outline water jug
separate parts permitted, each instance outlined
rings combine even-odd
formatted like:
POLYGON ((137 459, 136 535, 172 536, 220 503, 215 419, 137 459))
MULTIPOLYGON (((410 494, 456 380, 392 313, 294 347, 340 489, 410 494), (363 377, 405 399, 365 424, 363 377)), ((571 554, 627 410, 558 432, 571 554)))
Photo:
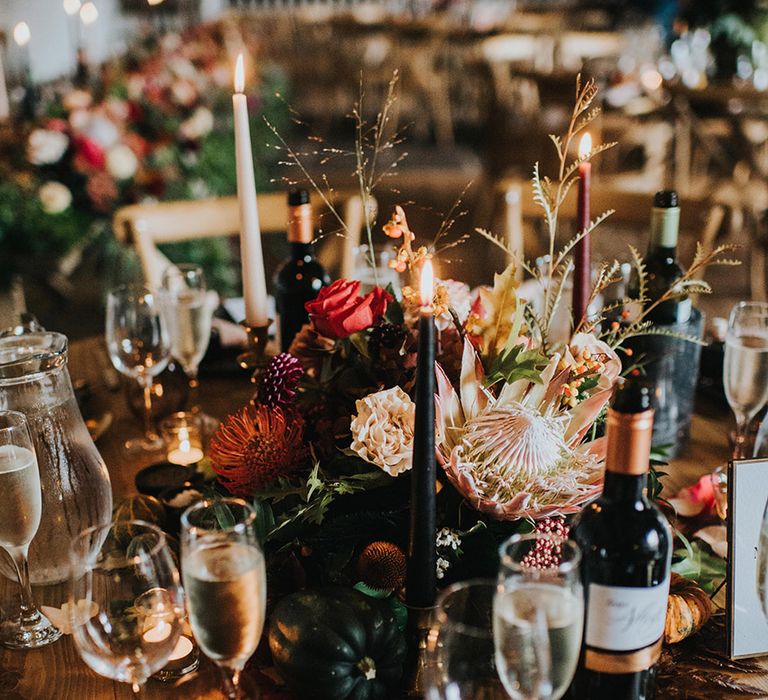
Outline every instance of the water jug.
MULTIPOLYGON (((62 334, 18 327, 12 332, 0 335, 0 410, 14 410, 24 413, 27 417, 35 445, 41 480, 43 500, 41 524, 31 544, 29 555, 31 581, 36 584, 50 584, 62 582, 68 578, 70 542, 85 528, 110 521, 112 508, 111 484, 106 467, 91 438, 76 402, 67 366, 67 338, 62 334)), ((8 578, 15 579, 7 559, 0 557, 0 571, 8 578)))

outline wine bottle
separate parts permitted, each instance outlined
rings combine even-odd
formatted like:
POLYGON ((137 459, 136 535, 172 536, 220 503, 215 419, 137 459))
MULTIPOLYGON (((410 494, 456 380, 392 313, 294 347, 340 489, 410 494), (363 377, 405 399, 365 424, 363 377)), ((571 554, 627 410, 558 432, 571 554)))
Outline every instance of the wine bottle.
MULTIPOLYGON (((683 271, 677 260, 677 248, 680 214, 678 197, 676 191, 659 191, 654 197, 651 218, 651 232, 649 248, 645 260, 647 287, 645 307, 649 309, 647 319, 658 325, 668 325, 687 322, 691 316, 692 302, 687 296, 677 297, 652 306, 681 278, 683 271)), ((638 280, 635 279, 634 293, 639 292, 638 280)))
POLYGON ((328 274, 319 262, 315 259, 312 242, 314 235, 312 212, 308 191, 301 189, 292 189, 288 195, 288 225, 287 236, 290 247, 290 256, 280 264, 275 276, 275 289, 277 310, 279 314, 281 346, 282 351, 287 351, 293 339, 303 325, 308 322, 308 315, 305 309, 305 303, 314 299, 323 285, 329 284, 330 280, 328 274))
POLYGON ((570 533, 582 550, 582 574, 585 598, 585 626, 579 667, 570 690, 570 697, 576 700, 649 700, 654 697, 655 666, 660 656, 666 614, 672 546, 670 527, 664 516, 647 497, 647 481, 653 422, 650 386, 633 379, 618 389, 608 413, 606 470, 603 494, 576 516, 570 533))

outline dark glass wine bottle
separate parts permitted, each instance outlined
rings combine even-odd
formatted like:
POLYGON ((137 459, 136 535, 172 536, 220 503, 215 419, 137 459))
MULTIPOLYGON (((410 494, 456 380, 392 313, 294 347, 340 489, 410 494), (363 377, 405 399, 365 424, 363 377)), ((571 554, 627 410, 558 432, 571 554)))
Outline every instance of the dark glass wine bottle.
MULTIPOLYGON (((647 296, 646 309, 652 305, 681 278, 683 271, 677 260, 677 247, 680 215, 680 211, 677 193, 673 191, 659 191, 654 197, 651 218, 651 232, 649 248, 645 260, 647 280, 647 296)), ((692 305, 689 297, 679 297, 661 303, 650 309, 647 318, 658 325, 667 325, 686 322, 690 319, 692 305)), ((635 296, 638 290, 636 277, 634 290, 635 296)))
POLYGON ((314 235, 312 212, 308 191, 301 189, 294 189, 288 193, 288 208, 289 212, 287 236, 290 247, 290 256, 280 264, 275 276, 275 287, 276 303, 280 321, 280 342, 282 351, 287 351, 293 339, 303 325, 308 322, 308 315, 305 309, 305 303, 314 300, 322 286, 329 284, 330 280, 328 274, 319 262, 315 259, 312 242, 314 235))
POLYGON ((671 532, 665 517, 647 497, 647 481, 653 422, 649 385, 629 380, 617 392, 608 413, 606 470, 603 494, 576 516, 570 533, 582 550, 582 574, 585 598, 585 622, 581 659, 568 696, 574 700, 649 700, 654 697, 655 667, 660 655, 666 614, 671 558, 671 532))

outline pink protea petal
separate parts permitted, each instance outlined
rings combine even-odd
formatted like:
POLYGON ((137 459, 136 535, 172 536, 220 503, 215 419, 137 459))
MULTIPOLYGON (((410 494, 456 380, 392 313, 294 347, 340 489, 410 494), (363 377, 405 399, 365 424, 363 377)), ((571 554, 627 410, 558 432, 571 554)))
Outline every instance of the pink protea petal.
POLYGON ((613 389, 606 389, 596 393, 579 404, 571 413, 571 420, 565 435, 566 442, 570 444, 578 444, 592 425, 610 398, 613 389))
POLYGON ((460 384, 460 390, 461 402, 466 420, 470 420, 486 408, 489 398, 483 386, 485 376, 482 364, 472 344, 465 338, 463 351, 460 384))

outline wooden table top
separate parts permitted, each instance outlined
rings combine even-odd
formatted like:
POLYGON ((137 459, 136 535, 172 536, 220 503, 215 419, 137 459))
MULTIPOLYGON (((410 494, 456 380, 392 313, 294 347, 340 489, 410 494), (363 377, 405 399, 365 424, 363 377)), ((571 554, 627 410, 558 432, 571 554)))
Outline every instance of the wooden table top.
MULTIPOLYGON (((22 652, 0 648, 0 698, 19 700, 129 698, 134 696, 127 685, 110 681, 91 672, 79 657, 70 637, 64 637, 51 646, 38 650, 22 652)), ((104 379, 104 371, 109 364, 101 341, 93 339, 73 343, 70 352, 70 374, 74 380, 87 380, 92 388, 91 410, 95 413, 108 408, 114 415, 113 424, 97 444, 110 472, 115 501, 135 492, 134 477, 140 469, 160 459, 159 455, 126 456, 122 447, 123 440, 140 435, 141 423, 129 412, 123 391, 108 391, 104 379)), ((670 465, 667 489, 673 491, 696 480, 702 474, 725 462, 727 458, 727 417, 720 415, 709 417, 698 415, 694 418, 691 443, 684 457, 676 460, 670 465)), ((203 409, 219 419, 247 400, 253 392, 246 376, 234 374, 228 376, 202 377, 203 409)), ((211 700, 223 698, 217 671, 202 658, 200 669, 179 688, 151 679, 140 695, 145 699, 179 697, 211 700)), ((60 606, 67 599, 64 585, 35 588, 37 604, 60 606)), ((14 609, 17 587, 0 576, 0 608, 14 609)), ((768 691, 768 672, 765 677, 749 677, 751 683, 768 691)))

